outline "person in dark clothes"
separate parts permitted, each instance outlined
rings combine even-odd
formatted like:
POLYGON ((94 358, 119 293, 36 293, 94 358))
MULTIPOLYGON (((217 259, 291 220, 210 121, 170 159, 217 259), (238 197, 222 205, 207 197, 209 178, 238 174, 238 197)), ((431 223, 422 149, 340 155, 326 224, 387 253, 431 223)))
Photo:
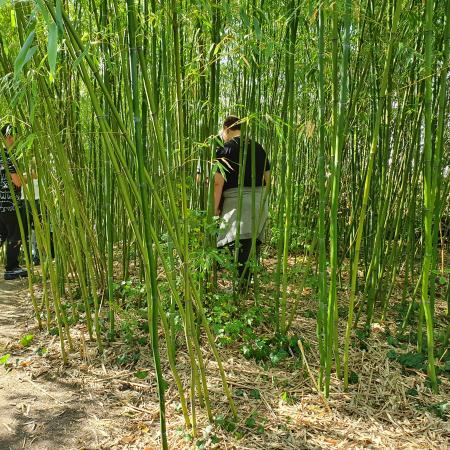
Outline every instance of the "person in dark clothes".
POLYGON ((27 270, 19 267, 19 257, 21 245, 21 236, 17 213, 13 201, 12 195, 8 181, 8 171, 9 173, 16 198, 20 203, 20 194, 21 180, 14 166, 11 161, 8 151, 13 147, 15 131, 14 127, 10 124, 6 124, 0 129, 6 146, 4 150, 6 161, 1 153, 0 164, 0 246, 6 241, 6 260, 4 277, 6 281, 28 276, 27 270))
POLYGON ((252 236, 256 236, 256 254, 258 254, 260 244, 264 241, 264 232, 268 214, 268 210, 266 190, 270 185, 270 164, 264 149, 258 142, 247 139, 241 139, 241 122, 239 118, 234 116, 228 116, 224 121, 221 133, 225 144, 216 151, 216 158, 222 165, 225 171, 225 179, 219 170, 214 174, 214 213, 222 219, 217 240, 217 247, 228 247, 233 251, 238 245, 238 266, 239 286, 241 290, 247 286, 252 276, 248 264, 252 246, 252 236), (252 155, 254 155, 254 177, 252 177, 252 155), (238 212, 239 204, 241 204, 240 211, 238 212), (242 169, 244 173, 240 175, 242 169))

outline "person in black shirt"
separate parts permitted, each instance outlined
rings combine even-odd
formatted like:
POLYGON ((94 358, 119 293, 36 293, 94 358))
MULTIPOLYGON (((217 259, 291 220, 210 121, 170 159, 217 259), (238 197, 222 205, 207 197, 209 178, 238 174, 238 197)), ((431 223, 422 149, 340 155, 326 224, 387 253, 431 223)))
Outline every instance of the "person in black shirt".
POLYGON ((221 163, 225 176, 218 170, 214 176, 214 213, 222 219, 217 240, 217 247, 229 246, 233 250, 236 246, 236 241, 239 237, 238 272, 241 288, 245 288, 252 276, 247 263, 251 252, 252 242, 252 237, 256 235, 256 254, 264 238, 264 230, 268 215, 266 188, 270 187, 270 164, 265 151, 258 142, 241 138, 241 120, 234 116, 228 116, 223 123, 222 136, 225 144, 216 151, 216 159, 221 163), (254 158, 254 177, 252 177, 252 158, 254 158))
POLYGON ((2 153, 0 160, 0 245, 7 241, 5 272, 4 276, 5 280, 10 280, 22 277, 27 277, 28 273, 26 269, 22 269, 19 265, 19 256, 21 244, 21 237, 18 219, 14 204, 12 194, 8 182, 8 176, 7 172, 9 172, 13 189, 16 197, 20 202, 20 194, 21 180, 9 156, 8 151, 14 144, 14 128, 10 123, 2 127, 1 131, 6 147, 4 151, 6 162, 2 153))

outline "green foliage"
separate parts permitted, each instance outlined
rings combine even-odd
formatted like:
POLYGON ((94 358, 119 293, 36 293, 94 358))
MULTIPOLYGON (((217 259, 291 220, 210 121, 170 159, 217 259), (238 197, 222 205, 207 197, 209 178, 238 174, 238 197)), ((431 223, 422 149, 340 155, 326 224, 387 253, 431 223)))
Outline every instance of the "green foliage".
POLYGON ((261 398, 260 391, 257 389, 252 389, 249 394, 249 397, 255 399, 259 400, 261 398))
POLYGON ((255 329, 267 320, 268 309, 254 306, 249 308, 243 312, 238 310, 238 307, 234 304, 232 294, 214 294, 210 301, 208 319, 216 336, 219 346, 229 345, 241 339, 246 342, 251 341, 256 338, 255 329))
POLYGON ((281 400, 285 403, 289 405, 293 405, 297 400, 296 398, 292 396, 289 392, 285 391, 283 391, 281 395, 281 400))
POLYGON ((359 377, 357 373, 353 371, 351 371, 349 375, 349 379, 348 380, 349 384, 358 384, 359 380, 359 377))
POLYGON ((53 327, 49 330, 49 334, 53 336, 59 336, 59 328, 57 327, 53 327))
POLYGON ((26 347, 28 347, 32 343, 34 339, 34 335, 32 334, 27 334, 21 338, 19 342, 21 346, 26 347))
POLYGON ((134 376, 137 378, 142 380, 147 378, 148 376, 148 371, 142 370, 134 373, 134 376))
MULTIPOLYGON (((291 355, 299 355, 300 351, 297 344, 299 337, 294 335, 290 337, 278 335, 271 338, 256 338, 254 341, 245 343, 242 348, 244 356, 248 359, 254 359, 257 361, 265 361, 269 360, 274 367, 291 355)), ((305 350, 309 349, 309 344, 302 341, 305 350)))
POLYGON ((369 332, 367 330, 363 330, 357 329, 355 332, 355 336, 357 337, 358 341, 358 345, 361 350, 368 350, 367 340, 369 336, 369 332))
POLYGON ((28 36, 23 45, 16 58, 14 62, 14 72, 15 78, 18 78, 22 70, 25 65, 33 56, 37 50, 37 46, 31 47, 33 43, 36 34, 34 29, 28 36))
POLYGON ((406 393, 407 395, 413 397, 417 397, 419 395, 417 389, 415 388, 411 388, 406 391, 406 393))
POLYGON ((427 407, 428 412, 429 411, 439 418, 447 422, 450 417, 450 402, 448 401, 444 401, 434 404, 433 404, 427 407))
POLYGON ((120 366, 124 366, 129 367, 127 366, 132 366, 138 362, 140 357, 140 353, 138 352, 127 352, 120 354, 116 359, 117 364, 120 366))
POLYGON ((252 415, 251 417, 247 418, 245 422, 245 426, 249 428, 254 428, 256 425, 256 420, 254 416, 252 415))
POLYGON ((203 439, 201 439, 196 441, 196 448, 199 450, 205 450, 206 448, 206 441, 203 439))
POLYGON ((400 354, 393 350, 390 350, 387 355, 389 359, 396 361, 400 364, 405 367, 414 369, 422 371, 426 371, 427 367, 426 361, 427 359, 426 355, 419 353, 414 352, 410 352, 402 354, 400 354))
POLYGON ((53 80, 55 76, 56 68, 57 55, 58 39, 58 29, 57 24, 53 22, 49 24, 48 29, 48 44, 47 48, 49 65, 50 68, 51 80, 53 80))
MULTIPOLYGON (((425 370, 425 360, 419 355, 399 354, 410 343, 417 343, 417 321, 420 295, 412 293, 419 274, 432 274, 439 303, 449 275, 433 271, 437 261, 429 261, 430 270, 420 269, 420 259, 434 254, 422 244, 436 234, 439 216, 427 221, 432 226, 424 227, 421 220, 436 211, 448 218, 447 175, 440 180, 436 168, 448 168, 447 129, 437 129, 445 120, 447 70, 446 2, 433 2, 435 20, 425 27, 423 3, 408 4, 396 22, 393 15, 403 2, 311 2, 258 4, 250 2, 172 2, 144 17, 141 4, 135 25, 125 3, 72 2, 0 2, 9 14, 0 14, 2 66, 0 112, 25 128, 19 162, 22 167, 29 167, 33 154, 38 161, 44 226, 53 228, 59 257, 42 272, 50 293, 61 292, 76 283, 74 315, 63 297, 62 308, 70 328, 79 319, 102 352, 102 338, 117 319, 115 336, 127 345, 117 362, 128 367, 137 362, 141 345, 148 346, 148 333, 163 331, 148 325, 147 288, 142 283, 145 262, 159 264, 157 288, 168 325, 164 332, 178 343, 180 336, 188 341, 196 332, 203 347, 205 336, 198 300, 204 305, 215 339, 209 346, 239 345, 246 356, 267 366, 301 362, 295 336, 272 337, 277 326, 286 322, 283 312, 300 298, 296 288, 303 285, 321 294, 319 299, 335 298, 334 281, 355 293, 346 264, 353 259, 359 311, 391 318, 391 298, 383 298, 402 277, 405 289, 397 319, 402 323, 408 312, 409 336, 387 336, 392 358, 407 368, 425 370), (230 168, 213 160, 216 128, 221 117, 234 109, 268 152, 273 178, 268 229, 272 267, 286 255, 278 281, 260 277, 262 290, 270 289, 271 308, 236 305, 231 295, 211 294, 210 283, 215 265, 234 271, 232 258, 213 244, 218 222, 206 216, 208 187, 194 178, 196 162, 201 162, 203 179, 219 170, 225 178, 230 168), (310 273, 317 270, 314 260, 291 258, 293 253, 314 256, 322 243, 321 285, 310 273), (194 298, 193 320, 185 322, 173 301, 176 294, 184 305, 194 298), (428 154, 418 140, 425 122, 432 126, 427 129, 428 154), (373 312, 367 307, 366 287, 375 294, 373 312), (171 29, 177 12, 180 40, 171 29), (147 56, 138 62, 130 56, 138 50, 147 56), (58 59, 58 42, 63 42, 64 58, 58 59), (154 39, 141 40, 148 28, 154 39), (424 165, 434 176, 430 178, 422 172, 424 165), (168 262, 167 274, 162 272, 161 262, 168 262), (97 16, 92 16, 92 6, 100 6, 97 16), (324 217, 318 234, 318 213, 324 217), (114 21, 106 18, 113 5, 114 21), (318 153, 319 140, 327 150, 318 153), (51 77, 45 78, 47 59, 51 77), (325 31, 321 50, 320 30, 325 31), (364 281, 370 267, 372 278, 364 281), (192 295, 184 295, 188 284, 192 295), (58 73, 58 84, 51 82, 58 73)), ((321 371, 327 379, 342 351, 334 351, 331 332, 335 308, 319 317, 318 337, 329 339, 320 346, 321 371)), ((352 307, 338 306, 339 318, 349 318, 348 336, 359 350, 367 349, 367 333, 358 330, 353 341, 352 307)), ((438 313, 426 335, 431 336, 435 328, 444 353, 448 343, 438 313)), ((317 308, 312 308, 303 315, 314 319, 317 308)), ((449 371, 448 362, 440 360, 440 370, 449 371)), ((51 304, 52 319, 60 320, 51 304)), ((432 340, 425 347, 434 355, 432 340)), ((67 342, 61 338, 63 359, 67 342)), ((153 305, 159 328, 163 326, 153 305)), ((59 334, 56 325, 49 333, 59 334)), ((174 372, 179 361, 175 353, 174 372)))
POLYGON ((11 356, 11 354, 7 353, 9 354, 6 354, 0 357, 0 365, 6 365, 8 362, 11 356))
POLYGON ((215 421, 216 425, 226 431, 231 432, 235 431, 237 426, 235 421, 233 419, 222 414, 221 414, 217 416, 216 415, 215 421))
POLYGON ((129 280, 124 280, 119 283, 114 283, 113 286, 115 296, 117 299, 121 299, 125 302, 124 307, 126 308, 130 308, 133 306, 138 306, 143 304, 145 299, 146 290, 144 285, 132 279, 127 279, 129 280))
POLYGON ((205 429, 202 430, 202 438, 197 440, 196 443, 196 448, 200 449, 204 449, 209 448, 214 449, 217 447, 213 447, 220 442, 220 438, 219 438, 214 434, 213 433, 213 427, 212 425, 208 425, 205 429))
POLYGON ((36 350, 36 354, 39 356, 44 357, 48 355, 48 348, 45 347, 45 346, 41 346, 36 350))

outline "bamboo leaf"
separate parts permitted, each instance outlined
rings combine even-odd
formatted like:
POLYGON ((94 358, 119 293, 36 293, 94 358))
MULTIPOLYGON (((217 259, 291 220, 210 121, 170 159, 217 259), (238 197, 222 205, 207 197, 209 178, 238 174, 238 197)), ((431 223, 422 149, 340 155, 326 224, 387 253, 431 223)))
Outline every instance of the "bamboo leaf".
POLYGON ((51 77, 54 78, 56 70, 57 53, 58 35, 58 29, 57 24, 54 22, 49 25, 48 32, 48 45, 47 49, 48 53, 48 58, 50 69, 51 77))
POLYGON ((254 27, 256 38, 259 40, 261 40, 263 36, 262 33, 260 23, 257 18, 254 18, 254 27))
POLYGON ((35 35, 35 31, 32 31, 26 40, 18 54, 14 62, 14 74, 16 78, 18 77, 23 68, 26 63, 30 60, 37 48, 37 47, 30 48, 33 42, 35 35))
POLYGON ((57 0, 56 3, 56 22, 61 31, 63 30, 62 8, 61 1, 62 0, 57 0))
POLYGON ((250 21, 248 16, 245 11, 243 7, 241 7, 240 12, 240 16, 242 21, 245 26, 246 27, 250 27, 250 21))
POLYGON ((27 53, 24 60, 24 64, 23 65, 27 64, 33 56, 34 54, 37 50, 37 46, 33 46, 35 47, 30 48, 27 53))
POLYGON ((78 65, 79 65, 82 60, 86 55, 90 47, 89 43, 84 49, 83 51, 77 58, 74 62, 73 64, 73 68, 76 69, 78 65))
POLYGON ((13 29, 16 28, 16 17, 15 10, 13 9, 11 9, 11 26, 13 29))
POLYGON ((47 25, 48 26, 49 26, 51 22, 47 9, 43 3, 42 0, 36 0, 36 6, 39 11, 42 15, 47 25))

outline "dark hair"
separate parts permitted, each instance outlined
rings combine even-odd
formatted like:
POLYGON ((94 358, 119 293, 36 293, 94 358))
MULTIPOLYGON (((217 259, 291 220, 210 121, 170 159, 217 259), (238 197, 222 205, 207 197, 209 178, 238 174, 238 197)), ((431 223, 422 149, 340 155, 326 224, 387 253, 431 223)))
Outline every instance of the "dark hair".
POLYGON ((8 136, 13 135, 16 133, 16 129, 12 124, 8 123, 1 127, 1 132, 4 137, 8 136))
POLYGON ((234 116, 230 116, 226 117, 223 123, 223 127, 224 129, 235 130, 239 130, 241 129, 241 125, 240 120, 238 117, 234 116))

